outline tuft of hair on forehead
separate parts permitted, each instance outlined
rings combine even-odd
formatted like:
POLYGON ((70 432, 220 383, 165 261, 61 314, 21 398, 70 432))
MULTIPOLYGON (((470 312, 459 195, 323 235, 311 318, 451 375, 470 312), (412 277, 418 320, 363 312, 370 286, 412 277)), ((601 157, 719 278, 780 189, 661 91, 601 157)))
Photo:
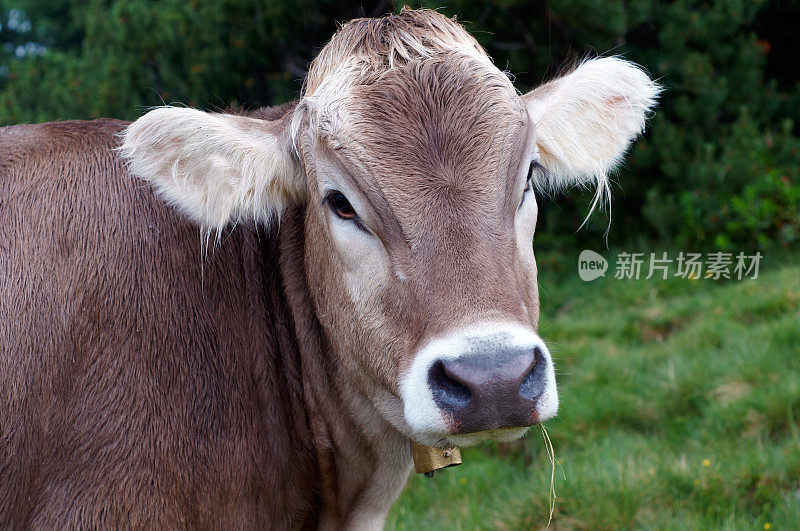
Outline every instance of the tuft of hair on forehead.
MULTIPOLYGON (((430 9, 411 10, 404 7, 400 13, 377 18, 367 18, 355 19, 343 25, 321 51, 311 64, 302 95, 313 95, 322 83, 324 79, 345 63, 358 62, 365 77, 379 70, 393 69, 407 64, 415 60, 425 59, 457 49, 465 49, 488 58, 487 54, 474 38, 458 22, 430 9)), ((355 84, 359 80, 350 80, 355 84)))

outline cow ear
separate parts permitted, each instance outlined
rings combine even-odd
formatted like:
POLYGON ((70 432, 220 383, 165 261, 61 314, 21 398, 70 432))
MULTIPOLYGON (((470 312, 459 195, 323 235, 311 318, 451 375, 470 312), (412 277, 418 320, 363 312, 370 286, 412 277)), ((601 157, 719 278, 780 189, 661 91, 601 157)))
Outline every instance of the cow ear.
POLYGON ((207 231, 215 230, 219 234, 228 223, 247 219, 267 223, 281 214, 287 204, 304 200, 306 187, 300 166, 293 154, 290 133, 291 112, 279 119, 271 121, 229 114, 213 114, 187 108, 162 107, 151 111, 131 124, 123 133, 123 141, 120 150, 133 174, 151 183, 160 195, 207 231))
POLYGON ((598 186, 598 199, 607 188, 607 175, 621 160, 631 141, 644 130, 646 116, 654 105, 661 88, 655 83, 635 64, 618 58, 611 57, 585 61, 571 72, 542 85, 524 96, 528 110, 535 127, 536 142, 541 163, 547 171, 548 182, 553 188, 595 182, 598 186))

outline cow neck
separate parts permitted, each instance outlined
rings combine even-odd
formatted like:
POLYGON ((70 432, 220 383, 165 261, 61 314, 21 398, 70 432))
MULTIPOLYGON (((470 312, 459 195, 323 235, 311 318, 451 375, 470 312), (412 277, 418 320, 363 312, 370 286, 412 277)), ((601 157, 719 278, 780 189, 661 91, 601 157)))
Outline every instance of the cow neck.
POLYGON ((315 313, 305 272, 304 243, 304 208, 294 206, 284 214, 279 232, 280 266, 284 289, 296 333, 303 385, 305 407, 320 470, 320 486, 323 505, 320 516, 320 527, 381 526, 391 506, 405 485, 412 466, 409 441, 382 418, 369 400, 358 391, 358 387, 334 360, 329 340, 315 313))

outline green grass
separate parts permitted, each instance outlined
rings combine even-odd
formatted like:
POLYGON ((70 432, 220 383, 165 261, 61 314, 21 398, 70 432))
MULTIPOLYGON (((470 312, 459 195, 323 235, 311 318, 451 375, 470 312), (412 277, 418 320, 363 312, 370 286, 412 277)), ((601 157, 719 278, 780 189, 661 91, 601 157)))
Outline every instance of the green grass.
MULTIPOLYGON (((547 278, 547 267, 540 258, 542 311, 541 334, 548 340, 557 365, 561 399, 560 416, 546 423, 560 466, 556 468, 556 504, 552 529, 800 529, 800 270, 798 257, 778 264, 763 261, 759 279, 726 282, 703 280, 615 280, 612 274, 587 284, 581 281, 567 258, 548 258, 558 279, 547 278)), ((435 474, 433 480, 415 475, 389 515, 387 529, 507 529, 544 528, 549 514, 548 494, 551 469, 539 430, 531 430, 527 438, 511 445, 488 445, 464 450, 464 465, 435 474)))

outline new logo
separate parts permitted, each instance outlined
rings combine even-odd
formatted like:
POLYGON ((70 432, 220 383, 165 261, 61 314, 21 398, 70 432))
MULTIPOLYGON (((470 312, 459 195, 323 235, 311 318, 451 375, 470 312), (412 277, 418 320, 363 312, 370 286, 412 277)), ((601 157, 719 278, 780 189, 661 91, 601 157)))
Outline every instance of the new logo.
POLYGON ((581 279, 588 282, 596 279, 604 275, 608 268, 608 263, 604 257, 597 253, 591 250, 584 250, 579 254, 578 265, 578 272, 581 279))

